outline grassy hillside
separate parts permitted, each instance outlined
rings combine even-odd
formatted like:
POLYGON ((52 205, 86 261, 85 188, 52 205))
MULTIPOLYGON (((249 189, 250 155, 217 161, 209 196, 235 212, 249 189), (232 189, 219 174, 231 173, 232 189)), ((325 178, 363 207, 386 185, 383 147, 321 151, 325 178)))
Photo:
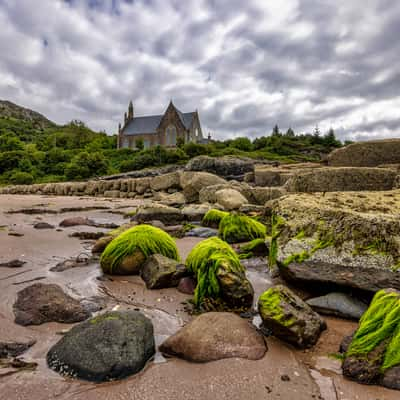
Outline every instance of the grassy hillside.
POLYGON ((40 114, 5 101, 0 101, 0 184, 27 184, 37 182, 46 182, 87 179, 93 177, 172 163, 185 162, 196 155, 208 155, 212 156, 235 155, 286 162, 309 161, 318 161, 322 155, 329 153, 333 148, 341 146, 332 132, 323 136, 318 134, 296 135, 290 130, 283 135, 276 126, 271 135, 259 138, 252 141, 247 138, 240 138, 204 145, 191 143, 180 146, 175 150, 167 150, 159 146, 148 150, 116 149, 116 137, 93 131, 82 122, 75 121, 63 126, 56 125, 40 114))

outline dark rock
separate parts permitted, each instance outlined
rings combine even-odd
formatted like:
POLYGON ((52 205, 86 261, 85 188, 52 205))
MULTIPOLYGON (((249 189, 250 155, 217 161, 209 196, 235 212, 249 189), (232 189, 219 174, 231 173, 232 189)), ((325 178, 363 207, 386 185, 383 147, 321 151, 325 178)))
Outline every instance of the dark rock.
POLYGON ((0 263, 0 267, 11 268, 19 268, 23 266, 27 262, 23 261, 17 259, 12 260, 7 262, 0 263))
POLYGON ((50 368, 62 374, 97 382, 120 379, 138 372, 143 369, 146 363, 155 353, 155 348, 152 322, 138 311, 126 311, 124 312, 109 312, 91 319, 73 327, 58 343, 51 348, 47 355, 47 361, 50 368))
POLYGON ((36 283, 23 289, 18 292, 16 301, 14 305, 15 322, 23 326, 30 325, 39 325, 48 322, 53 322, 72 323, 81 321, 89 317, 90 315, 77 300, 64 293, 60 286, 53 284, 36 283))
POLYGON ((344 318, 359 320, 368 307, 365 303, 347 294, 338 292, 334 292, 320 297, 314 298, 307 300, 307 304, 311 306, 316 312, 323 314, 330 315, 334 315, 339 317, 344 318))
POLYGON ((193 295, 195 291, 196 285, 196 281, 191 277, 185 277, 181 279, 180 280, 177 288, 179 292, 190 295, 193 295))
POLYGON ((326 325, 322 318, 288 288, 282 285, 278 285, 269 289, 260 296, 258 303, 258 308, 264 325, 272 330, 273 335, 300 348, 307 348, 313 346, 317 341, 322 331, 326 329, 326 325))
POLYGON ((97 240, 105 236, 105 233, 103 232, 75 232, 69 235, 71 237, 76 237, 80 239, 81 240, 97 240))
POLYGON ((186 233, 186 236, 193 237, 207 238, 211 237, 218 236, 218 230, 216 229, 204 227, 197 227, 192 229, 186 233))
POLYGON ((54 225, 52 225, 46 222, 37 222, 39 223, 35 223, 33 227, 36 229, 53 229, 55 228, 54 225))
POLYGON ((185 265, 181 264, 176 261, 159 254, 154 254, 147 259, 141 270, 141 276, 146 284, 147 289, 157 289, 173 287, 177 287, 181 278, 188 274, 185 265))
POLYGON ((389 287, 400 289, 400 272, 389 269, 384 269, 372 268, 367 266, 361 267, 357 266, 333 264, 326 262, 305 260, 301 263, 294 262, 290 264, 289 268, 284 267, 280 268, 280 272, 283 278, 287 280, 298 284, 301 283, 308 285, 313 284, 320 286, 321 284, 339 287, 349 287, 366 290, 374 293, 379 290, 389 287))
POLYGON ((160 347, 160 351, 165 354, 172 356, 176 356, 194 362, 206 362, 228 358, 236 357, 254 360, 261 359, 267 350, 265 342, 263 338, 249 322, 232 313, 220 312, 210 312, 201 315, 189 323, 174 335, 168 338, 160 347))
POLYGON ((91 250, 93 254, 101 254, 107 246, 114 238, 116 236, 112 236, 111 235, 100 238, 99 241, 98 239, 91 250))
POLYGON ((354 333, 350 335, 346 335, 342 340, 340 344, 339 351, 341 353, 346 353, 350 345, 353 338, 354 333))
POLYGON ((383 386, 391 389, 395 389, 400 390, 400 365, 398 365, 391 368, 386 371, 385 372, 380 383, 383 386))
POLYGON ((11 230, 11 231, 8 232, 8 236, 20 237, 24 236, 24 234, 16 231, 11 230))
POLYGON ((59 226, 62 227, 69 227, 82 225, 93 226, 94 221, 86 217, 69 217, 71 218, 67 218, 60 222, 59 226))
POLYGON ((285 382, 286 382, 290 381, 290 377, 288 375, 284 374, 285 375, 281 375, 281 380, 285 382))
POLYGON ((90 265, 93 261, 88 257, 75 257, 77 258, 68 259, 60 262, 55 266, 51 268, 50 267, 50 271, 55 272, 63 272, 67 270, 79 267, 85 267, 90 265))
POLYGON ((18 356, 27 350, 36 343, 36 341, 32 339, 32 340, 23 343, 17 342, 1 342, 0 340, 0 358, 18 357, 16 356, 18 356))

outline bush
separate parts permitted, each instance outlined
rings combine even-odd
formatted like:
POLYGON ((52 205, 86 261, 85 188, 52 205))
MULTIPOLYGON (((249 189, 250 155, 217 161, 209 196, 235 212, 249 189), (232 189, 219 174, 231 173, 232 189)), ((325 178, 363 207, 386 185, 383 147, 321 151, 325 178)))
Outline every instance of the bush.
POLYGON ((34 179, 32 175, 30 173, 21 171, 14 171, 10 177, 10 180, 13 184, 24 185, 24 184, 28 185, 33 183, 34 179))
POLYGON ((94 176, 98 176, 106 174, 108 170, 108 163, 103 154, 99 152, 90 154, 87 152, 81 152, 73 158, 71 162, 67 165, 65 173, 68 179, 77 180, 82 179, 86 179, 94 176))

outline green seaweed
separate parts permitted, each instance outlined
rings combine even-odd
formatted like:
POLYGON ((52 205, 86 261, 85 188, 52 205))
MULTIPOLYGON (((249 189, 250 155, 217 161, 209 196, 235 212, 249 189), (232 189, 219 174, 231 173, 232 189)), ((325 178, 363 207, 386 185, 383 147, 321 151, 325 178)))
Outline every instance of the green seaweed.
POLYGON ((268 248, 267 248, 265 243, 266 239, 267 238, 257 238, 259 239, 255 239, 241 247, 240 250, 239 258, 241 259, 245 259, 250 258, 255 256, 253 255, 259 253, 257 254, 264 253, 261 255, 267 255, 268 248))
POLYGON ((197 279, 197 284, 194 295, 193 301, 196 307, 200 306, 205 298, 218 298, 220 294, 220 287, 217 276, 218 268, 224 268, 225 270, 243 274, 245 272, 236 253, 227 243, 216 237, 212 237, 201 242, 194 247, 188 256, 186 262, 187 269, 195 275, 197 279))
POLYGON ((228 212, 215 209, 210 209, 204 216, 202 220, 202 224, 205 226, 214 227, 218 227, 219 224, 222 219, 229 214, 228 212))
POLYGON ((266 234, 266 226, 250 217, 233 213, 227 215, 220 221, 219 228, 219 236, 224 240, 229 243, 236 243, 250 241, 259 238, 265 238, 266 234))
POLYGON ((301 263, 310 257, 311 255, 310 253, 306 251, 301 251, 303 252, 293 254, 287 257, 281 264, 282 266, 287 267, 292 263, 294 263, 292 262, 301 263))
POLYGON ((271 219, 271 239, 269 255, 269 268, 271 268, 275 267, 277 263, 278 249, 278 238, 281 233, 281 228, 285 225, 286 221, 280 216, 276 214, 272 214, 271 219))
POLYGON ((399 350, 400 342, 400 296, 398 292, 382 290, 375 294, 370 306, 360 319, 359 327, 355 334, 347 352, 345 356, 368 357, 366 356, 385 340, 387 344, 381 369, 382 372, 396 365, 400 364, 400 354, 399 350))
POLYGON ((291 326, 295 320, 292 318, 288 318, 281 306, 282 299, 281 294, 278 289, 272 287, 265 292, 259 297, 258 306, 261 316, 266 312, 270 318, 275 320, 284 326, 291 326))
POLYGON ((178 250, 175 241, 169 234, 158 228, 148 225, 139 225, 125 231, 110 242, 105 249, 101 256, 100 263, 104 272, 112 274, 121 264, 125 257, 134 254, 136 250, 140 250, 146 258, 153 254, 161 254, 172 259, 179 260, 178 250))

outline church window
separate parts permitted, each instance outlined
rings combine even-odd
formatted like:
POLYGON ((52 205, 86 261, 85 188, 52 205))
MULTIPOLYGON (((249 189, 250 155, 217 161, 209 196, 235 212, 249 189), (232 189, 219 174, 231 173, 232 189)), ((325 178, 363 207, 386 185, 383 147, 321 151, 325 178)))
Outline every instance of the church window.
POLYGON ((177 135, 176 127, 173 125, 169 125, 166 130, 166 142, 167 146, 174 146, 176 145, 177 135))

